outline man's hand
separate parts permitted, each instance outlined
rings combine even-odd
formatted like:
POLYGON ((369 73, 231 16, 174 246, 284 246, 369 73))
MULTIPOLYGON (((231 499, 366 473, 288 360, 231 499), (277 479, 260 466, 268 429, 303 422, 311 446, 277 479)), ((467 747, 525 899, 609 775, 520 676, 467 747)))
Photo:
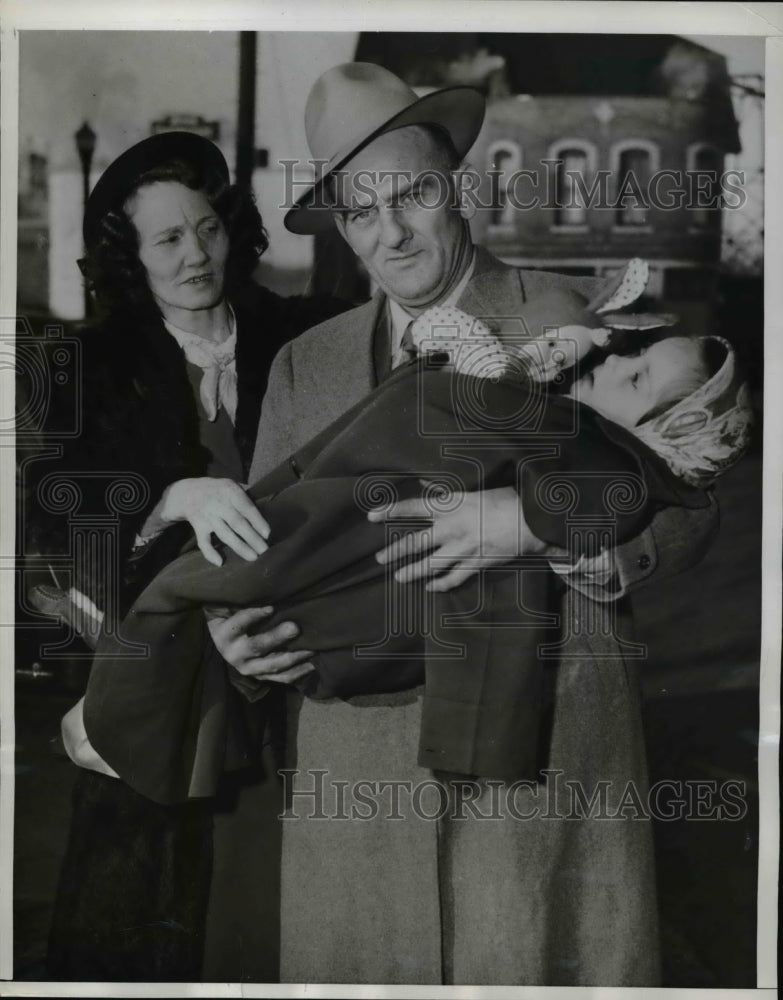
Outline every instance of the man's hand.
POLYGON ((418 498, 397 502, 393 507, 369 512, 368 519, 375 522, 400 518, 421 518, 430 520, 427 528, 409 533, 376 554, 379 563, 394 563, 418 554, 422 557, 398 569, 394 575, 398 582, 406 583, 424 577, 433 577, 425 588, 432 591, 447 591, 461 584, 479 570, 504 563, 524 555, 542 553, 547 546, 532 534, 525 520, 519 496, 512 487, 504 487, 480 492, 454 494, 454 508, 442 513, 433 513, 423 500, 418 498))
POLYGON ((208 624, 213 643, 223 658, 241 674, 270 682, 290 684, 314 670, 313 664, 307 662, 313 654, 308 650, 291 651, 283 648, 300 631, 293 622, 283 622, 268 631, 256 633, 254 628, 271 615, 274 610, 270 607, 243 609, 229 616, 221 617, 211 617, 208 624))
POLYGON ((204 477, 178 480, 164 491, 158 510, 159 519, 165 523, 187 520, 193 528, 199 548, 206 559, 218 567, 223 563, 211 540, 213 534, 241 557, 249 561, 254 560, 268 548, 269 526, 256 507, 239 484, 229 479, 204 477))

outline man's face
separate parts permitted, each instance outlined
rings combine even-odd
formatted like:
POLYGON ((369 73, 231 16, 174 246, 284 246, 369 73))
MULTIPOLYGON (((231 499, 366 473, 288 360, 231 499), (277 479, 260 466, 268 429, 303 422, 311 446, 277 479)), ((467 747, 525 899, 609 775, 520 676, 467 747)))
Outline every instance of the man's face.
POLYGON ((386 133, 374 141, 352 159, 336 182, 339 210, 334 213, 338 230, 361 260, 374 280, 387 295, 415 315, 444 297, 463 274, 472 251, 467 227, 454 201, 454 181, 445 158, 427 132, 414 126, 386 133))

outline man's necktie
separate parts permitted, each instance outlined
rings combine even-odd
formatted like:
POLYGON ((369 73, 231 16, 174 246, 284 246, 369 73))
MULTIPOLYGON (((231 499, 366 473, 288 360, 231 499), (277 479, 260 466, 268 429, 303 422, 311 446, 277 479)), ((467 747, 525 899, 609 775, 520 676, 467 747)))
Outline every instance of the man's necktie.
POLYGON ((399 352, 397 360, 397 365, 403 364, 415 360, 418 355, 419 350, 414 338, 413 331, 414 320, 408 323, 399 346, 399 352))

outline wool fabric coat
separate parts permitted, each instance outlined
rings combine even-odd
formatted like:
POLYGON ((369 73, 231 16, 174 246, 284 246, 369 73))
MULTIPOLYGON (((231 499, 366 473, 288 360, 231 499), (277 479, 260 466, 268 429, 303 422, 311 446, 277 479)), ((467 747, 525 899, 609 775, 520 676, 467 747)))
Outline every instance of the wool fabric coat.
MULTIPOLYGON (((545 741, 546 770, 537 784, 463 782, 416 765, 422 690, 320 703, 290 692, 287 772, 288 818, 283 821, 281 979, 287 982, 651 986, 659 979, 651 823, 620 809, 628 795, 645 798, 647 779, 636 670, 645 653, 634 641, 625 593, 653 573, 676 573, 699 560, 714 533, 716 518, 713 507, 706 510, 665 509, 639 537, 615 549, 617 574, 612 593, 586 580, 567 588, 561 608, 562 643, 545 741)), ((261 416, 250 480, 260 478, 365 395, 375 383, 374 334, 386 303, 380 294, 369 303, 313 329, 283 348, 273 365, 261 416)), ((527 297, 557 286, 589 293, 594 284, 584 279, 510 268, 480 249, 472 277, 457 306, 475 317, 512 322, 527 297)))
POLYGON ((468 491, 516 485, 530 529, 542 541, 570 550, 572 557, 637 535, 662 505, 709 506, 704 492, 679 481, 663 462, 631 433, 568 397, 542 392, 542 386, 512 376, 487 382, 447 369, 437 357, 400 367, 363 401, 248 490, 270 527, 271 548, 252 562, 226 550, 222 566, 213 566, 195 548, 166 566, 139 596, 117 634, 101 636, 85 699, 84 718, 89 741, 103 759, 136 790, 160 803, 213 793, 227 760, 229 729, 215 664, 205 632, 203 609, 216 604, 237 607, 276 603, 270 624, 293 618, 301 628, 294 647, 311 650, 316 671, 297 682, 303 694, 320 699, 392 692, 419 686, 426 677, 419 763, 428 767, 509 781, 537 776, 539 720, 547 692, 547 645, 560 639, 554 616, 563 584, 539 557, 515 562, 439 596, 395 582, 373 556, 385 543, 385 525, 367 523, 368 501, 379 488, 405 495, 422 489, 417 473, 468 491), (126 657, 127 641, 149 649, 142 661, 126 657), (464 400, 481 396, 481 408, 465 413, 464 400), (446 616, 455 623, 445 628, 452 642, 444 640, 440 624, 446 616))

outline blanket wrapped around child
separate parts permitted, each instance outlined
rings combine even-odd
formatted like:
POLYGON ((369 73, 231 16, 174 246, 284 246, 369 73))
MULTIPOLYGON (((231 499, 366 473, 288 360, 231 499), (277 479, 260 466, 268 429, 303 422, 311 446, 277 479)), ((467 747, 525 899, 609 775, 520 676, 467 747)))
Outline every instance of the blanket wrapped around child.
POLYGON ((387 524, 367 521, 367 510, 398 498, 421 495, 424 480, 432 507, 459 502, 460 493, 506 486, 516 487, 532 534, 576 557, 594 554, 640 533, 661 505, 706 506, 706 493, 676 477, 659 456, 628 431, 515 368, 469 373, 453 369, 450 356, 435 352, 398 369, 372 393, 247 492, 271 526, 270 549, 251 563, 226 550, 222 567, 209 564, 197 549, 184 553, 153 579, 121 622, 108 625, 99 643, 85 699, 84 724, 94 749, 133 789, 164 804, 211 793, 222 770, 243 755, 230 708, 235 693, 207 632, 204 607, 275 606, 265 629, 282 620, 295 620, 301 631, 292 648, 312 649, 316 671, 299 682, 305 694, 314 698, 339 698, 425 686, 419 762, 429 768, 502 779, 534 778, 541 765, 539 724, 561 637, 556 590, 563 585, 543 557, 525 557, 476 575, 452 592, 430 593, 420 584, 398 584, 374 555, 390 541, 387 524), (133 655, 128 643, 146 644, 148 656, 133 655), (518 670, 520 644, 527 650, 525 671, 518 670))

